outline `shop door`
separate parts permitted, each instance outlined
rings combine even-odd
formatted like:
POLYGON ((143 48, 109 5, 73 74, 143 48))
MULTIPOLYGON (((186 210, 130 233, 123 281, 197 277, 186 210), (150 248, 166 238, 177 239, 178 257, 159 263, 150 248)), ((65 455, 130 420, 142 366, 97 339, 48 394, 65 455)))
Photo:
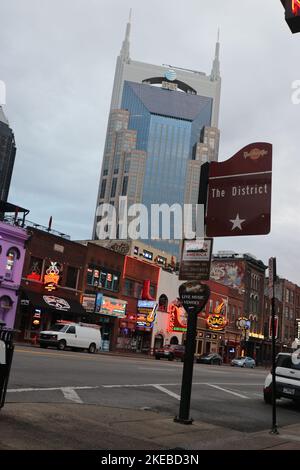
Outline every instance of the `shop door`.
POLYGON ((205 353, 208 354, 210 353, 211 349, 211 344, 208 340, 205 345, 205 353))

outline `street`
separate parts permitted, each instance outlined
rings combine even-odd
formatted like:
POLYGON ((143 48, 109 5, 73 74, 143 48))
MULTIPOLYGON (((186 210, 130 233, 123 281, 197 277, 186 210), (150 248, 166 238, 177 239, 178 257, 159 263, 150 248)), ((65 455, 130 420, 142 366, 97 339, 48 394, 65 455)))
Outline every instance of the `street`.
MULTIPOLYGON (((136 410, 147 410, 158 413, 162 416, 174 416, 178 413, 181 385, 182 363, 144 359, 140 357, 132 358, 101 354, 92 355, 81 352, 66 351, 62 352, 54 349, 43 350, 27 347, 17 347, 15 351, 6 403, 61 403, 97 405, 136 410)), ((249 433, 271 429, 271 407, 263 402, 262 393, 263 383, 268 371, 261 368, 253 369, 243 369, 226 366, 209 366, 195 363, 191 410, 191 417, 195 420, 232 430, 249 433)), ((278 426, 292 425, 299 422, 299 410, 291 401, 282 400, 278 402, 278 426)))

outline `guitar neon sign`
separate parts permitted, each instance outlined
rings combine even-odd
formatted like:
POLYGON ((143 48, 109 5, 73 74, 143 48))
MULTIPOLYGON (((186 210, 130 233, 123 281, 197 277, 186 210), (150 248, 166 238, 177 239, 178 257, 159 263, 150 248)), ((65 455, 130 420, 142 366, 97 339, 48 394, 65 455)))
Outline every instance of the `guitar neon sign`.
POLYGON ((292 12, 295 14, 293 15, 298 15, 300 12, 300 0, 292 0, 292 12))

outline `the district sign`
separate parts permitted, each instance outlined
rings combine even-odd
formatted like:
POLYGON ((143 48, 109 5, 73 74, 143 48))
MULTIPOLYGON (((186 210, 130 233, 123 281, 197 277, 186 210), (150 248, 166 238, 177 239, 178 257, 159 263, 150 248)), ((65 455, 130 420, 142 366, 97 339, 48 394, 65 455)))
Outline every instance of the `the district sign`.
POLYGON ((208 237, 218 237, 254 235, 267 235, 271 229, 271 201, 272 179, 272 145, 268 143, 254 143, 245 147, 227 161, 221 162, 212 162, 209 169, 207 213, 206 218, 206 233, 208 237))

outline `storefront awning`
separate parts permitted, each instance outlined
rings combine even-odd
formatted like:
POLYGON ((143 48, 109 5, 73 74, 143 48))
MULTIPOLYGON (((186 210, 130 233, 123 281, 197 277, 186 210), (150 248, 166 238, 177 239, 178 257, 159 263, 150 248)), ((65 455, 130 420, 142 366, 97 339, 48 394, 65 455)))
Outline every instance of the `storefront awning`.
POLYGON ((86 314, 85 310, 79 302, 73 299, 60 297, 60 296, 42 294, 27 290, 23 292, 25 296, 34 307, 37 308, 58 312, 62 312, 80 315, 86 314))

